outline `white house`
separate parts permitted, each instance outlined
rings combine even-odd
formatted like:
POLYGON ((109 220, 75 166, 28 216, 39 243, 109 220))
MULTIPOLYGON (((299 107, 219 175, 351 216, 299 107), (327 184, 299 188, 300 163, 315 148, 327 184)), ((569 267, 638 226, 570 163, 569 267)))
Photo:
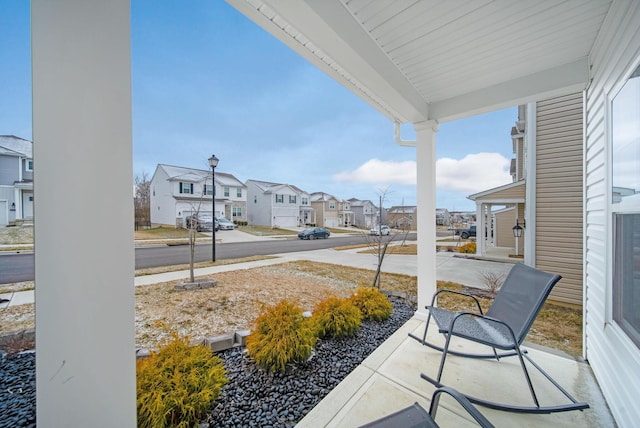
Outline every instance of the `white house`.
POLYGON ((268 182, 250 179, 245 182, 247 193, 247 220, 251 224, 275 227, 293 227, 313 222, 314 212, 310 205, 309 194, 294 186, 286 184, 268 182))
POLYGON ((0 227, 21 220, 33 220, 33 158, 32 154, 33 143, 18 137, 2 135, 0 139, 0 227))
MULTIPOLYGON (((640 418, 636 397, 640 396, 640 294, 634 278, 640 269, 632 256, 638 249, 640 203, 636 192, 624 198, 615 189, 640 187, 625 171, 637 171, 640 91, 636 88, 640 63, 640 0, 491 1, 455 2, 442 0, 349 2, 337 0, 227 0, 231 5, 365 101, 398 126, 390 139, 415 150, 417 166, 418 244, 421 260, 418 266, 418 317, 422 316, 436 285, 435 222, 435 142, 439 124, 489 111, 582 91, 584 96, 584 254, 584 356, 592 368, 618 426, 634 427, 640 418), (400 124, 413 126, 416 141, 402 139, 400 124)), ((39 164, 34 173, 35 214, 36 348, 37 417, 39 426, 135 426, 134 289, 133 206, 131 202, 132 148, 130 1, 122 0, 81 2, 35 0, 31 2, 31 32, 34 157, 39 164), (79 195, 92 216, 69 216, 69 207, 76 206, 79 195), (90 229, 96 246, 86 252, 86 231, 90 229), (95 228, 95 224, 107 224, 111 227, 95 228)))
POLYGON ((215 172, 215 210, 212 205, 212 196, 214 192, 211 179, 211 171, 160 164, 156 168, 150 183, 150 217, 152 223, 157 224, 174 225, 178 227, 184 227, 186 217, 196 212, 209 213, 213 211, 216 217, 224 217, 234 220, 244 221, 246 217, 246 186, 231 174, 215 172))

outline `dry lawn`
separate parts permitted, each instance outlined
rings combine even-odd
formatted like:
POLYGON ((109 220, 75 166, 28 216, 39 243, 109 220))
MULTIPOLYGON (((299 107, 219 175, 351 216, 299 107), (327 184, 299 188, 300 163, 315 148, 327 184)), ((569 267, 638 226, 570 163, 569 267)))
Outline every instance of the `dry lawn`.
MULTIPOLYGON (((274 304, 285 298, 297 301, 306 310, 312 310, 317 303, 330 295, 347 296, 359 285, 370 285, 374 275, 374 271, 306 261, 299 261, 264 267, 232 271, 213 275, 218 282, 216 287, 204 290, 174 291, 175 282, 137 287, 135 291, 136 307, 136 347, 155 347, 167 334, 167 330, 175 330, 194 339, 198 339, 251 328, 251 324, 263 307, 274 304)), ((533 326, 528 337, 529 341, 577 355, 581 354, 582 326, 581 311, 546 304, 533 326)), ((34 327, 33 304, 0 309, 0 332, 21 330, 34 327)), ((411 276, 382 273, 382 289, 401 292, 415 297, 417 286, 416 278, 411 276)), ((445 294, 439 301, 439 305, 457 310, 470 308, 459 297, 445 294)), ((439 281, 438 288, 463 289, 459 284, 439 281)), ((492 300, 483 298, 481 302, 485 310, 492 300)))

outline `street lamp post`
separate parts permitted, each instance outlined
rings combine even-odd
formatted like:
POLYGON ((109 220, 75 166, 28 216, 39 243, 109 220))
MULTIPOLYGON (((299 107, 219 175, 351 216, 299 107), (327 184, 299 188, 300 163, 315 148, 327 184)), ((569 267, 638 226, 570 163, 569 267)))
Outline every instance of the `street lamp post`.
POLYGON ((212 173, 212 218, 213 216, 212 223, 212 262, 216 262, 216 256, 215 227, 215 223, 216 219, 215 212, 215 168, 218 164, 219 160, 214 154, 208 160, 211 167, 212 173))

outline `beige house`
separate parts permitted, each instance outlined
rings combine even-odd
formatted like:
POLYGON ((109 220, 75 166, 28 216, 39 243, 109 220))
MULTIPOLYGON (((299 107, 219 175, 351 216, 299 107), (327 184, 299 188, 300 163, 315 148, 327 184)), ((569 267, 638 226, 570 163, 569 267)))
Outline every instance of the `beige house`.
POLYGON ((310 203, 316 214, 316 225, 323 227, 337 227, 341 225, 339 213, 340 205, 339 207, 340 200, 332 195, 322 192, 313 192, 310 196, 310 203))
POLYGON ((417 230, 417 206, 393 206, 387 210, 387 223, 390 227, 412 230, 417 230))
POLYGON ((476 202, 479 222, 494 232, 483 238, 479 236, 477 251, 482 255, 490 246, 514 248, 514 254, 523 255, 526 264, 564 276, 551 295, 551 299, 566 304, 582 306, 583 300, 583 232, 582 227, 583 205, 583 93, 574 93, 519 106, 518 119, 511 132, 514 156, 511 169, 513 183, 475 194, 468 197, 476 202), (517 224, 523 227, 523 237, 514 239, 513 227, 517 224))

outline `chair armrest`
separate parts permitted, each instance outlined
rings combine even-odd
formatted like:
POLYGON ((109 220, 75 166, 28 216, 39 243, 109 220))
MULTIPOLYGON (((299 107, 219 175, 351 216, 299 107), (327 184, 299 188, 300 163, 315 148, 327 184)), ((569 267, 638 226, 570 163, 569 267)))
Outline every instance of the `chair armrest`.
POLYGON ((458 291, 446 289, 443 289, 439 290, 433 295, 431 305, 429 306, 435 306, 435 303, 437 298, 439 294, 444 293, 448 293, 460 295, 466 297, 468 297, 474 300, 478 309, 478 314, 483 314, 483 312, 478 299, 474 296, 469 293, 458 291))
POLYGON ((444 386, 443 387, 437 388, 433 394, 430 406, 429 413, 435 422, 435 419, 441 394, 445 393, 453 397, 470 415, 482 428, 494 428, 494 425, 482 415, 479 411, 463 394, 452 388, 444 386))

